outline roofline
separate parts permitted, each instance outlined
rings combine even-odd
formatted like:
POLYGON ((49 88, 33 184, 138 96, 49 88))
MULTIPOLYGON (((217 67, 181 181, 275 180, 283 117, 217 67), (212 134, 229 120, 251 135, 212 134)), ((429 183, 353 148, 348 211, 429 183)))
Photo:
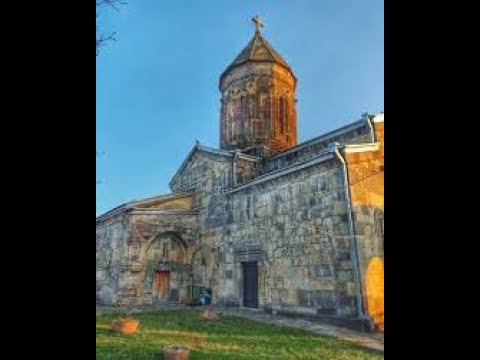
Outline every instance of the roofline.
POLYGON ((298 81, 297 77, 295 75, 292 70, 289 66, 285 66, 278 62, 270 60, 258 60, 250 59, 234 65, 230 65, 224 70, 220 76, 219 81, 219 90, 221 93, 222 89, 222 82, 224 78, 227 74, 228 73, 237 68, 247 64, 250 63, 268 63, 277 65, 289 71, 292 76, 294 80, 294 88, 295 90, 298 82, 298 81))
POLYGON ((328 132, 323 134, 319 136, 303 142, 288 150, 275 155, 269 158, 269 160, 274 160, 281 157, 286 155, 300 150, 305 147, 309 146, 313 144, 327 140, 345 133, 355 129, 363 126, 367 124, 367 120, 361 119, 328 132))
POLYGON ((321 152, 321 153, 314 157, 305 161, 297 163, 287 167, 274 171, 258 177, 253 180, 252 181, 230 189, 225 192, 228 194, 232 194, 250 187, 256 185, 273 180, 275 179, 318 164, 332 159, 336 158, 334 147, 330 146, 325 150, 321 152))
MULTIPOLYGON (((203 151, 207 153, 222 156, 228 157, 232 157, 232 158, 236 156, 236 150, 229 151, 220 149, 216 149, 208 147, 198 144, 196 144, 188 154, 183 162, 172 178, 169 184, 170 188, 171 187, 176 178, 180 175, 188 163, 190 159, 197 150, 203 151)), ((239 154, 241 155, 237 156, 241 159, 254 162, 260 162, 260 159, 256 157, 243 154, 239 154)))
POLYGON ((129 206, 128 208, 129 203, 125 203, 112 209, 96 217, 96 221, 97 223, 108 219, 120 214, 129 210, 129 206))
POLYGON ((219 85, 219 90, 222 91, 221 86, 224 76, 229 72, 238 67, 250 62, 257 63, 270 63, 279 65, 283 68, 289 71, 294 79, 294 88, 296 88, 297 82, 298 80, 294 74, 290 66, 284 58, 280 55, 263 35, 261 32, 255 32, 254 36, 251 39, 247 44, 234 59, 232 63, 229 64, 220 76, 219 85), (249 55, 247 59, 239 63, 234 63, 243 52, 251 43, 254 43, 258 37, 264 44, 272 58, 279 58, 283 63, 283 64, 279 61, 251 59, 253 54, 254 48, 253 44, 252 45, 249 55))
POLYGON ((381 143, 379 142, 374 142, 376 143, 371 143, 353 144, 349 144, 344 146, 344 152, 347 153, 358 153, 371 152, 378 151, 381 147, 381 143))
POLYGON ((193 192, 180 192, 176 193, 170 193, 168 194, 151 197, 139 200, 135 200, 131 202, 130 203, 131 206, 138 206, 152 201, 173 198, 182 198, 189 197, 194 195, 193 192))
POLYGON ((180 192, 178 193, 173 193, 151 197, 139 200, 133 200, 116 207, 96 217, 96 222, 104 221, 122 213, 124 213, 130 210, 138 210, 134 208, 139 205, 150 201, 173 198, 180 198, 194 195, 192 192, 180 192))
POLYGON ((198 210, 169 210, 147 209, 132 209, 131 214, 134 215, 196 215, 198 214, 198 210))

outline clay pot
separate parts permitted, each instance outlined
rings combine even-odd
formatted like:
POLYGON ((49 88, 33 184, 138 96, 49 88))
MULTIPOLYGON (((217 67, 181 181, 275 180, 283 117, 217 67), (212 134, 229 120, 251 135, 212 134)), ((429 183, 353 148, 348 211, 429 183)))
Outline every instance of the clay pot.
POLYGON ((114 321, 112 325, 112 329, 116 331, 120 332, 124 334, 131 334, 136 333, 139 325, 139 321, 138 320, 128 319, 119 319, 121 320, 114 321))
POLYGON ((163 359, 166 360, 188 360, 189 358, 190 350, 186 347, 182 346, 178 345, 180 346, 174 346, 164 349, 163 355, 163 359))

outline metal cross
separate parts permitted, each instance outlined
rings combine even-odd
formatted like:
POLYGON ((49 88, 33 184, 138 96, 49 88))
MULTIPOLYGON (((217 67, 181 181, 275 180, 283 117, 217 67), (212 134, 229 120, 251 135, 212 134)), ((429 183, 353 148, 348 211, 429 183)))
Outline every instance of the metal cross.
POLYGON ((261 32, 261 28, 265 26, 264 25, 261 18, 258 15, 254 17, 253 16, 252 20, 255 24, 256 28, 256 33, 260 33, 261 32))

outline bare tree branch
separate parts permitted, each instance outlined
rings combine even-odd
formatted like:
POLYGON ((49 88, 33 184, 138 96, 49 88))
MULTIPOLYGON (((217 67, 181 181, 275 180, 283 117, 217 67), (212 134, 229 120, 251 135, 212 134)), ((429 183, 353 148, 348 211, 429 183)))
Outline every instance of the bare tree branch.
POLYGON ((114 41, 116 41, 116 32, 115 34, 114 32, 107 35, 103 34, 97 35, 96 42, 96 54, 98 57, 100 50, 100 48, 105 45, 109 42, 114 41))
MULTIPOLYGON (((116 33, 112 32, 107 34, 103 33, 97 26, 96 31, 96 55, 98 56, 101 47, 105 45, 109 42, 116 40, 116 33)), ((96 17, 98 18, 100 12, 103 8, 108 7, 116 11, 119 11, 121 5, 128 4, 122 0, 96 0, 96 17)))
POLYGON ((113 8, 118 11, 120 9, 116 6, 121 5, 125 5, 126 3, 126 2, 119 0, 96 0, 96 7, 99 7, 105 5, 109 6, 113 8))

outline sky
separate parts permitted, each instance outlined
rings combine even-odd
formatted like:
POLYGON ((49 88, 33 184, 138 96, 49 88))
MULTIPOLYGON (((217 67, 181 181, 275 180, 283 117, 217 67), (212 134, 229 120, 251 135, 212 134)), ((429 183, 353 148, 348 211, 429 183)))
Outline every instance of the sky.
POLYGON ((298 79, 297 92, 297 110, 299 143, 359 119, 364 112, 375 113, 384 111, 384 0, 130 0, 119 12, 111 11, 103 12, 96 21, 102 30, 117 32, 117 41, 106 46, 96 58, 96 150, 103 154, 96 159, 96 211, 97 216, 125 202, 170 192, 169 182, 197 140, 203 145, 218 148, 220 99, 218 77, 254 35, 255 27, 251 20, 253 16, 260 15, 265 25, 262 32, 265 38, 290 65, 298 79))

